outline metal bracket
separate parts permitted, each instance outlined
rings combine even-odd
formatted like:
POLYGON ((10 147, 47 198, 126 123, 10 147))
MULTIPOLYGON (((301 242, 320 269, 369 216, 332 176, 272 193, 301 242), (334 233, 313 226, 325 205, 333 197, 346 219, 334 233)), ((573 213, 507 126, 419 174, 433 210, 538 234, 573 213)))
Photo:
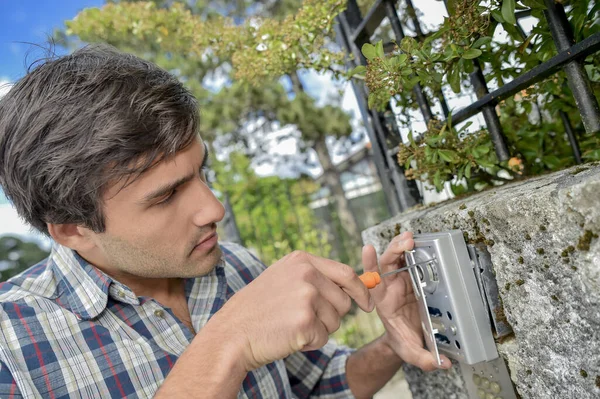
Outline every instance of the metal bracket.
POLYGON ((426 346, 440 364, 440 353, 459 362, 470 399, 485 398, 494 398, 517 399, 505 361, 499 356, 494 340, 493 328, 496 332, 496 337, 505 336, 513 331, 503 318, 503 314, 490 256, 484 245, 466 245, 461 230, 453 230, 445 232, 414 235, 415 244, 414 249, 405 253, 407 266, 415 265, 409 271, 413 288, 418 305, 426 346))
POLYGON ((485 245, 481 244, 469 244, 467 247, 472 263, 473 269, 478 285, 484 305, 488 310, 495 338, 499 338, 512 334, 512 329, 505 317, 497 283, 494 273, 490 255, 485 245))

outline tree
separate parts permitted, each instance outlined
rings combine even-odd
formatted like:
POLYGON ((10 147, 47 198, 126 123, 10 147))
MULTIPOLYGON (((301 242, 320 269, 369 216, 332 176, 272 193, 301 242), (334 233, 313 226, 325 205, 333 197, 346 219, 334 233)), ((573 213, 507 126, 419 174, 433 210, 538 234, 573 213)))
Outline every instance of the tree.
MULTIPOLYGON (((253 2, 224 0, 191 4, 169 1, 109 3, 100 9, 85 9, 73 20, 67 22, 66 35, 75 35, 87 42, 105 42, 150 60, 178 75, 200 100, 202 136, 210 141, 217 135, 230 143, 244 143, 248 154, 254 156, 262 147, 260 138, 246 127, 261 121, 294 124, 300 133, 304 148, 314 148, 324 170, 326 183, 331 189, 344 228, 353 241, 351 248, 360 248, 360 236, 356 222, 349 208, 338 173, 333 166, 325 141, 327 135, 345 139, 351 132, 349 117, 340 108, 330 105, 318 107, 313 99, 304 92, 296 71, 303 68, 311 68, 320 71, 331 69, 331 65, 340 63, 341 55, 326 48, 334 17, 342 8, 344 1, 328 1, 307 0, 295 15, 284 15, 297 2, 289 1, 281 3, 266 1, 253 4, 253 8, 262 8, 260 13, 249 14, 248 10, 253 2), (218 76, 234 80, 215 94, 203 86, 203 81, 218 76), (294 93, 292 100, 278 81, 287 73, 291 79, 294 93), (229 18, 209 12, 209 9, 225 10, 229 18), (235 23, 244 18, 246 23, 235 23)), ((359 261, 357 251, 353 261, 359 261)))
POLYGON ((302 249, 317 255, 329 257, 331 249, 326 232, 319 226, 312 210, 309 206, 310 196, 320 188, 310 179, 282 179, 276 176, 260 177, 255 174, 250 165, 250 159, 239 152, 230 153, 228 160, 213 164, 216 180, 212 186, 219 192, 229 196, 236 219, 237 226, 244 245, 260 253, 262 261, 269 264, 295 249, 302 249))
POLYGON ((48 253, 33 242, 26 242, 17 237, 8 235, 0 238, 0 265, 2 265, 2 270, 0 273, 0 281, 5 281, 11 277, 25 270, 48 256, 48 253))

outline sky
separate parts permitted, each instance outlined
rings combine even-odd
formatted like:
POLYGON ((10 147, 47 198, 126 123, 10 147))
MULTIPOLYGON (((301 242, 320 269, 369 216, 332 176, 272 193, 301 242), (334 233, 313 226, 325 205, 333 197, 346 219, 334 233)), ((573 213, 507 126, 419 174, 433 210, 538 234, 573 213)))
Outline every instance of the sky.
POLYGON ((25 65, 33 61, 43 53, 39 50, 31 52, 36 49, 31 44, 44 45, 54 29, 64 27, 64 21, 72 18, 82 9, 88 7, 96 7, 103 4, 103 0, 0 0, 0 4, 2 11, 2 22, 0 26, 0 80, 7 81, 13 81, 24 75, 26 71, 25 65))

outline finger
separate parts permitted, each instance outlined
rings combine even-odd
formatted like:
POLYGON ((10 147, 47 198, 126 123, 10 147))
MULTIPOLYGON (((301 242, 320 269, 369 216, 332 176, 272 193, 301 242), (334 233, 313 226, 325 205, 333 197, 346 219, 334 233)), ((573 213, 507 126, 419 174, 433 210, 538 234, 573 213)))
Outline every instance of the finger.
POLYGON ((324 297, 322 300, 318 301, 316 309, 316 314, 321 323, 325 326, 328 334, 330 334, 338 330, 340 323, 341 319, 339 314, 335 307, 327 300, 324 297))
POLYGON ((362 250, 362 261, 365 272, 379 272, 379 270, 376 251, 373 245, 365 245, 362 250))
POLYGON ((418 367, 424 371, 432 371, 438 369, 447 369, 451 367, 451 363, 449 359, 444 355, 440 355, 441 365, 442 366, 438 365, 437 360, 434 354, 425 349, 414 347, 410 349, 408 354, 406 354, 404 360, 408 363, 412 364, 418 367))
POLYGON ((405 251, 412 250, 414 246, 414 242, 412 232, 405 232, 393 239, 386 250, 379 259, 382 274, 383 273, 391 271, 401 267, 401 263, 400 261, 405 251))
POLYGON ((374 304, 371 299, 370 294, 365 286, 361 281, 358 276, 350 266, 324 258, 309 254, 305 254, 307 261, 321 272, 325 276, 344 290, 357 304, 364 311, 369 312, 373 310, 374 304))
POLYGON ((335 310, 338 316, 341 317, 348 313, 351 308, 351 298, 341 287, 337 285, 331 280, 321 273, 319 272, 322 278, 317 278, 314 284, 322 297, 322 301, 329 303, 335 310))
POLYGON ((325 325, 319 319, 315 322, 313 326, 310 334, 310 338, 306 345, 302 347, 301 351, 309 351, 316 350, 321 348, 328 342, 329 338, 329 334, 325 325))

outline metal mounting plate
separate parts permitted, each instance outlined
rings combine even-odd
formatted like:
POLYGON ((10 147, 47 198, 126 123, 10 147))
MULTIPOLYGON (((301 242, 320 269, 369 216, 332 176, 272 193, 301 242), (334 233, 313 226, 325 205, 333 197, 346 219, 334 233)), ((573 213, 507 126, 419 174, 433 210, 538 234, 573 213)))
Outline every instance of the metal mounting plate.
POLYGON ((422 300, 417 297, 422 315, 422 325, 428 349, 439 359, 439 353, 470 365, 484 361, 495 359, 498 355, 489 322, 487 310, 482 301, 462 232, 457 230, 447 232, 420 234, 414 236, 415 248, 406 254, 407 264, 421 263, 427 260, 432 260, 426 267, 416 267, 411 270, 411 279, 415 293, 422 294, 422 300), (426 306, 427 314, 423 313, 426 306))

